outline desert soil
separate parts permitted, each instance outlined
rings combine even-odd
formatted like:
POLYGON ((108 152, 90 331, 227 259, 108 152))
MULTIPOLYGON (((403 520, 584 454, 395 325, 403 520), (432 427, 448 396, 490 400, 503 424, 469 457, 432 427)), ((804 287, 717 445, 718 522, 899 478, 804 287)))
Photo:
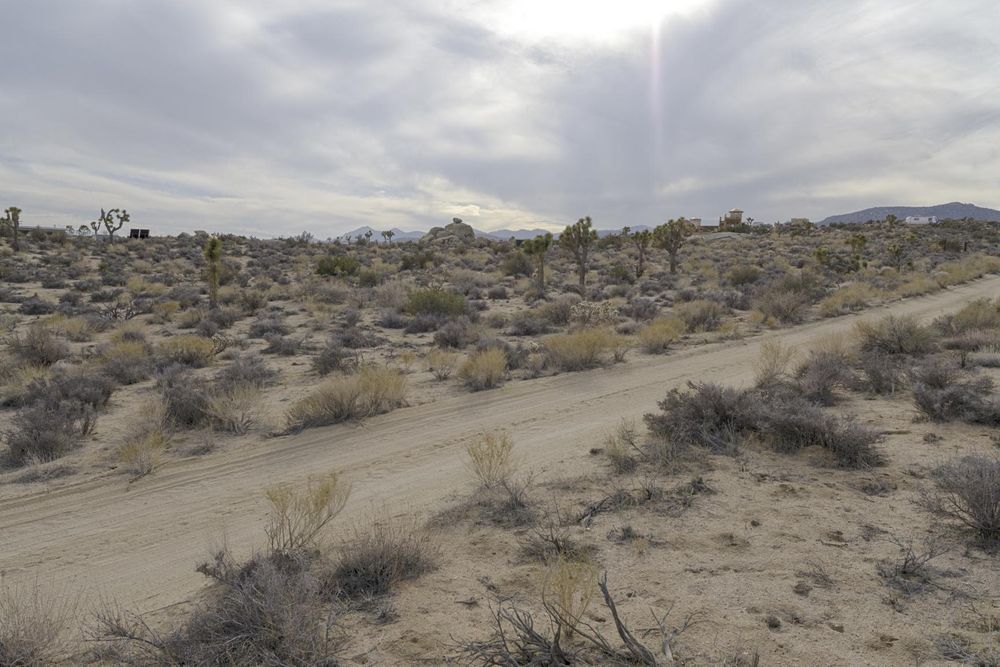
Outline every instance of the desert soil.
MULTIPOLYGON (((514 438, 523 469, 535 470, 541 482, 593 475, 595 462, 588 454, 622 417, 640 419, 672 388, 693 380, 747 384, 763 341, 775 338, 804 350, 817 338, 850 330, 856 321, 891 314, 930 319, 978 297, 994 297, 1000 290, 1000 276, 850 315, 736 341, 708 344, 659 357, 633 352, 625 363, 601 369, 512 383, 499 389, 423 402, 356 424, 313 429, 296 435, 262 439, 237 449, 169 462, 152 475, 127 484, 119 477, 96 477, 85 481, 57 480, 19 496, 0 499, 0 574, 9 581, 44 582, 47 586, 115 600, 132 609, 162 613, 191 599, 206 583, 193 566, 224 542, 242 556, 261 543, 265 505, 261 491, 275 482, 295 481, 330 469, 342 472, 353 484, 352 496, 331 537, 346 536, 352 523, 376 511, 396 516, 431 516, 473 489, 464 464, 463 446, 475 433, 505 427, 514 438)), ((866 496, 843 500, 843 485, 824 493, 830 479, 848 484, 863 475, 794 464, 801 480, 815 490, 806 494, 793 477, 768 490, 730 459, 715 470, 732 474, 725 483, 715 474, 718 496, 713 509, 697 509, 675 525, 714 521, 730 526, 730 558, 759 570, 790 556, 780 544, 802 542, 801 531, 824 531, 835 509, 853 515, 853 533, 866 521, 866 496), (783 503, 782 493, 797 505, 795 524, 769 522, 768 506, 783 503), (772 532, 753 538, 770 546, 762 553, 747 553, 751 540, 743 536, 752 517, 772 532)), ((758 607, 764 614, 770 586, 789 590, 805 561, 783 564, 789 581, 762 576, 752 581, 727 564, 686 596, 732 593, 734 610, 758 607)), ((428 586, 456 597, 472 588, 494 561, 505 563, 504 544, 484 535, 462 555, 462 564, 430 575, 428 586), (472 580, 457 586, 455 577, 472 580)), ((853 411, 876 427, 900 430, 885 443, 893 468, 915 463, 905 460, 913 413, 909 403, 859 400, 853 411)), ((892 629, 858 628, 856 652, 829 656, 828 664, 904 664, 905 652, 873 653, 872 641, 896 642, 892 629)), ((706 553, 720 549, 709 537, 671 535, 671 560, 691 559, 661 568, 662 572, 718 567, 706 553)), ((411 649, 370 647, 372 664, 409 660, 435 653, 412 627, 388 632, 411 649)), ((808 540, 835 569, 838 559, 854 557, 836 543, 853 537, 837 530, 808 540)), ((779 638, 765 652, 783 665, 816 658, 823 644, 791 650, 779 638)), ((485 633, 486 605, 480 605, 473 624, 467 619, 436 631, 442 640, 477 625, 485 633)), ((450 600, 427 620, 444 623, 464 612, 450 600)), ((843 607, 850 608, 861 584, 847 583, 843 607)), ((404 611, 419 612, 423 606, 403 594, 399 607, 404 611)), ((646 566, 649 588, 657 581, 657 569, 646 566)), ((777 455, 760 454, 757 466, 775 462, 777 455)), ((621 564, 643 570, 634 553, 621 564)), ((844 643, 842 628, 831 630, 834 642, 844 643)), ((667 590, 652 598, 669 602, 667 590)), ((908 501, 897 497, 891 503, 908 506, 908 501)))

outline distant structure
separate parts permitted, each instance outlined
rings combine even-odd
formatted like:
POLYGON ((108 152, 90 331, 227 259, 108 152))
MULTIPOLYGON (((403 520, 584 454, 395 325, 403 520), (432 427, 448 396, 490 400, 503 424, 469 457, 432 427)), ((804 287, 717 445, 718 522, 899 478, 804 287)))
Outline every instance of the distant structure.
POLYGON ((807 226, 812 224, 809 218, 801 217, 791 218, 789 222, 790 225, 807 226))
POLYGON ((905 223, 908 224, 920 225, 925 224, 934 224, 938 222, 937 216, 907 216, 905 219, 905 223))
POLYGON ((735 208, 728 211, 724 216, 719 218, 719 227, 724 228, 730 226, 737 226, 742 224, 743 211, 735 208))
POLYGON ((148 229, 141 229, 131 228, 129 231, 129 238, 138 239, 145 239, 149 238, 150 230, 148 229))

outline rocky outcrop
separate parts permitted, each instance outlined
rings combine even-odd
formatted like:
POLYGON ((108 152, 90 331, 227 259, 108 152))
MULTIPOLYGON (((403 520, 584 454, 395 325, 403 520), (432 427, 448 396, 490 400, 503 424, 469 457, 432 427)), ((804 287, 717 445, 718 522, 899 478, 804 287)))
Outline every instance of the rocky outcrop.
POLYGON ((428 232, 420 241, 429 244, 440 245, 466 244, 471 243, 475 240, 475 233, 472 227, 456 218, 453 222, 443 227, 433 227, 428 232))

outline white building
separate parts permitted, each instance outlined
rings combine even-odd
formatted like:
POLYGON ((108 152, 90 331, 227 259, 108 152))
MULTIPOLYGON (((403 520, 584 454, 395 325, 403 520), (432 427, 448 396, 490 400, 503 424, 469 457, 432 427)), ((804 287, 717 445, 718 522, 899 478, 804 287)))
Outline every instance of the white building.
POLYGON ((933 224, 938 222, 937 216, 908 216, 904 219, 906 224, 933 224))

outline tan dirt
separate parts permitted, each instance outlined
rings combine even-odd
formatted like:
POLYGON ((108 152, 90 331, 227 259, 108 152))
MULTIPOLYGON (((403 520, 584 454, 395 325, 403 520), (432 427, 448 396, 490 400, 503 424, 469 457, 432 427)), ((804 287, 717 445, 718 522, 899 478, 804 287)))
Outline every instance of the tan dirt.
POLYGON ((361 424, 312 429, 293 436, 266 439, 220 453, 170 462, 148 477, 126 485, 120 477, 92 479, 0 501, 0 573, 7 581, 42 581, 51 586, 115 600, 143 612, 162 610, 190 599, 205 583, 193 566, 224 541, 240 556, 261 543, 264 505, 261 491, 272 483, 299 480, 311 474, 334 469, 348 476, 354 491, 339 527, 376 510, 395 515, 433 512, 468 483, 462 448, 470 436, 486 429, 505 428, 513 435, 524 467, 566 477, 586 470, 586 449, 597 445, 620 417, 641 418, 671 388, 690 381, 748 382, 762 342, 776 337, 786 344, 807 348, 810 341, 832 333, 849 331, 855 322, 888 314, 911 315, 928 320, 978 297, 994 297, 1000 290, 1000 277, 990 277, 966 285, 850 315, 736 341, 711 344, 659 357, 633 352, 626 363, 603 369, 512 383, 495 390, 444 398, 373 418, 361 424))

